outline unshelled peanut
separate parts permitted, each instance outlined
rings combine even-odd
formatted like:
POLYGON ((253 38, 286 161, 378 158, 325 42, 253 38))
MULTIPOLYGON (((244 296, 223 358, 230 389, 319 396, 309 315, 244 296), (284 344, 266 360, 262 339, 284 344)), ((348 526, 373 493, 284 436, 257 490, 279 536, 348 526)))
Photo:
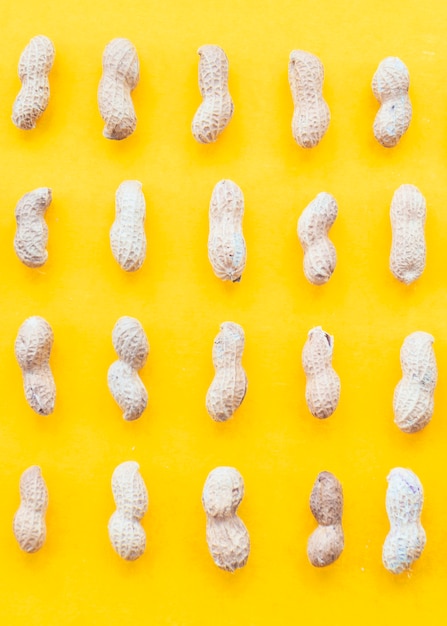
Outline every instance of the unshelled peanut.
POLYGON ((48 255, 46 248, 48 240, 48 228, 44 218, 46 211, 52 200, 52 190, 46 187, 42 187, 34 190, 24 195, 16 205, 15 216, 17 224, 17 228, 14 240, 14 245, 15 251, 20 260, 27 266, 33 268, 40 267, 46 262, 48 255))
POLYGON ((248 532, 242 520, 237 516, 236 512, 244 494, 244 484, 242 476, 235 468, 222 466, 216 468, 210 472, 205 483, 202 496, 202 503, 207 516, 206 537, 211 555, 216 565, 222 569, 231 572, 244 566, 248 559, 250 548, 250 541, 248 532))
POLYGON ((133 561, 142 556, 146 547, 146 537, 145 532, 140 522, 146 513, 148 506, 148 493, 144 481, 139 472, 139 464, 133 461, 127 461, 117 466, 112 475, 112 491, 117 509, 112 515, 109 521, 108 530, 111 543, 117 554, 126 561, 133 561))
POLYGON ((15 344, 15 354, 23 375, 25 396, 28 403, 35 412, 41 415, 50 415, 54 410, 56 391, 55 385, 49 362, 50 354, 54 338, 51 326, 45 319, 39 316, 34 316, 25 320, 19 329, 15 344))
POLYGON ((242 231, 242 222, 244 211, 244 198, 241 190, 232 180, 222 180, 214 186, 209 211, 209 223, 208 256, 216 276, 223 280, 230 280, 234 282, 239 282, 246 263, 246 246, 242 231))
POLYGON ((149 344, 143 328, 139 321, 133 317, 124 316, 117 321, 112 333, 112 339, 114 347, 119 359, 110 366, 108 373, 108 385, 113 397, 122 410, 124 420, 131 421, 138 419, 142 414, 147 406, 148 396, 146 389, 139 376, 138 371, 145 365, 149 352, 149 344))
POLYGON ((404 433, 415 433, 424 428, 431 420, 434 408, 434 392, 437 381, 437 365, 433 348, 434 338, 431 334, 421 331, 416 331, 406 337, 401 348, 400 357, 403 376, 397 385, 394 394, 393 406, 394 410, 394 420, 396 424, 404 433))
POLYGON ((332 359, 334 344, 334 339, 320 327, 315 327, 309 331, 307 340, 303 348, 302 357, 303 368, 307 378, 305 395, 308 408, 314 417, 321 419, 326 418, 333 414, 339 402, 340 390, 340 381, 339 377, 332 367, 332 359))
POLYGON ((308 281, 315 285, 322 285, 328 281, 335 269, 337 257, 335 247, 328 237, 328 232, 334 223, 338 213, 338 207, 335 199, 330 193, 322 192, 304 209, 298 221, 297 233, 304 252, 304 259, 303 266, 305 275, 308 281))
POLYGON ((403 184, 395 191, 392 201, 390 214, 392 229, 392 244, 390 258, 390 269, 394 276, 400 281, 406 284, 410 284, 421 276, 425 268, 426 250, 424 231, 426 212, 426 200, 417 187, 410 184, 403 184))
POLYGON ((310 508, 312 513, 319 525, 309 538, 307 549, 308 558, 314 567, 323 567, 329 565, 339 558, 344 548, 344 535, 342 527, 343 501, 343 493, 341 484, 332 473, 326 471, 319 473, 313 487, 310 498, 310 508))
POLYGON ((55 54, 55 50, 52 42, 48 37, 40 35, 32 38, 22 53, 19 62, 18 71, 22 86, 13 106, 12 121, 20 129, 27 130, 35 128, 37 121, 46 109, 49 103, 50 89, 48 75, 53 65, 55 54))
POLYGON ((125 139, 133 133, 136 127, 137 120, 132 100, 131 93, 139 82, 139 62, 137 52, 134 46, 127 38, 116 38, 109 42, 104 50, 102 63, 103 71, 98 90, 98 104, 101 116, 105 123, 103 134, 107 139, 118 140, 125 139))
POLYGON ((391 528, 384 543, 382 557, 385 568, 393 574, 399 574, 409 569, 414 561, 420 557, 425 546, 426 540, 426 534, 421 524, 420 519, 423 503, 423 490, 421 482, 411 470, 400 468, 393 468, 387 477, 388 483, 386 498, 386 508, 391 528))
POLYGON ((247 377, 241 363, 245 340, 244 332, 241 326, 232 322, 223 322, 220 327, 220 331, 214 341, 212 354, 215 371, 215 376, 208 390, 206 398, 206 405, 209 415, 217 422, 222 422, 228 420, 240 406, 245 396, 247 388, 247 377))
POLYGON ((398 57, 387 57, 379 64, 372 81, 372 89, 375 97, 381 105, 375 119, 373 128, 376 139, 383 146, 388 148, 396 146, 399 141, 408 128, 412 117, 412 106, 408 95, 409 85, 409 73, 405 64, 398 57))
POLYGON ((123 270, 130 272, 138 270, 144 262, 146 253, 146 237, 144 229, 145 213, 145 200, 142 190, 142 183, 136 180, 127 180, 120 184, 116 192, 115 204, 116 208, 116 217, 110 232, 110 239, 113 256, 123 270))
POLYGON ((14 535, 21 549, 28 553, 33 553, 42 548, 46 538, 46 531, 45 516, 48 504, 48 493, 46 485, 39 466, 30 466, 22 475, 20 479, 20 494, 21 500, 19 508, 14 516, 13 525, 13 529, 14 535))
POLYGON ((300 50, 293 50, 290 55, 288 71, 289 83, 295 108, 292 121, 292 133, 296 142, 303 148, 313 148, 320 142, 327 130, 330 122, 330 113, 329 108, 322 94, 322 89, 324 77, 324 68, 319 58, 308 52, 300 50))
POLYGON ((229 123, 232 117, 234 109, 234 104, 228 89, 228 60, 224 51, 218 45, 204 45, 197 50, 200 57, 199 64, 199 87, 203 102, 199 107, 193 119, 192 126, 192 133, 197 142, 204 144, 215 142, 219 136, 229 123))

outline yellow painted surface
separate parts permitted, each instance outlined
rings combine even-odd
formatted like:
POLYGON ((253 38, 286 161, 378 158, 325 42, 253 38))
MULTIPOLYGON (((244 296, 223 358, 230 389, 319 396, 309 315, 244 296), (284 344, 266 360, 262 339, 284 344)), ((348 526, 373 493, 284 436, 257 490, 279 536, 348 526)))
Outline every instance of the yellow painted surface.
POLYGON ((179 1, 19 0, 1 5, 2 37, 0 100, 1 171, 0 254, 1 267, 0 416, 0 622, 7 625, 123 624, 245 626, 280 624, 444 624, 447 559, 445 458, 447 447, 447 288, 447 197, 447 5, 441 2, 342 0, 179 1), (239 511, 251 534, 252 548, 247 567, 232 576, 215 568, 207 549, 201 493, 207 473, 217 465, 235 465, 244 476, 246 493, 239 511), (389 528, 384 505, 387 473, 394 465, 413 468, 426 488, 423 522, 428 538, 426 549, 410 575, 394 577, 381 566, 381 548, 389 528), (400 375, 399 350, 405 336, 416 329, 434 333, 440 375, 433 421, 420 435, 404 435, 393 425, 392 394, 400 375), (96 99, 103 47, 116 35, 131 38, 140 53, 141 80, 133 95, 139 123, 134 136, 118 144, 104 139, 96 99), (215 278, 207 258, 208 206, 212 188, 220 178, 233 178, 245 192, 244 228, 249 259, 241 284, 226 284, 215 278), (119 315, 136 315, 147 331, 152 353, 141 375, 150 393, 149 408, 137 423, 125 423, 106 386, 107 368, 115 358, 110 333, 119 315), (294 47, 312 51, 322 59, 326 72, 324 91, 333 118, 326 137, 314 151, 300 150, 291 137, 292 104, 287 79, 288 55, 294 47), (409 288, 398 283, 387 269, 391 238, 389 207, 393 192, 402 183, 415 183, 427 198, 427 268, 419 282, 409 288), (115 465, 125 460, 138 460, 151 497, 144 523, 148 539, 146 554, 136 563, 123 563, 110 547, 106 525, 114 507, 109 481, 115 465), (235 103, 235 117, 216 145, 200 146, 192 138, 189 126, 200 99, 197 83, 197 48, 204 43, 220 43, 230 59, 230 87, 235 103), (16 332, 26 316, 41 314, 53 325, 55 340, 51 361, 58 387, 55 414, 39 418, 26 404, 13 348, 16 332), (213 375, 211 347, 221 321, 242 323, 246 333, 244 363, 249 379, 248 396, 232 421, 216 425, 207 415, 203 400, 213 375), (409 131, 395 150, 380 148, 371 132, 377 105, 369 84, 379 61, 387 55, 400 55, 410 70, 414 115, 409 131), (310 567, 305 544, 315 525, 307 503, 312 485, 320 470, 333 471, 344 486, 346 548, 338 563, 322 571, 310 567), (330 235, 338 250, 337 270, 327 286, 315 288, 305 281, 295 225, 301 210, 323 189, 336 195, 340 213, 330 235), (19 55, 30 38, 39 32, 50 37, 56 46, 50 105, 34 131, 17 131, 9 118, 19 84, 16 72, 19 55), (125 274, 112 258, 109 242, 116 187, 128 178, 141 179, 147 202, 148 257, 141 271, 125 274), (334 364, 342 380, 341 402, 334 416, 323 423, 311 417, 305 403, 301 352, 308 330, 318 324, 335 336, 334 364), (15 202, 26 192, 38 186, 51 186, 54 200, 46 216, 50 231, 48 262, 41 270, 31 270, 21 265, 13 250, 15 202), (39 463, 50 492, 47 541, 41 552, 30 556, 20 552, 12 533, 12 517, 19 504, 18 483, 23 469, 39 463))

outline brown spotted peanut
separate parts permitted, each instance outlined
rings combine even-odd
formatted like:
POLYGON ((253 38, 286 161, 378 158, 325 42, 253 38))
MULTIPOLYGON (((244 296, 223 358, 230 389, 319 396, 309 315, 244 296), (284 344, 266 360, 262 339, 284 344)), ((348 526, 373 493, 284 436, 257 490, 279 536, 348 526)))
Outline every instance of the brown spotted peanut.
POLYGON ((373 128, 376 139, 383 146, 388 148, 396 146, 399 141, 408 128, 412 117, 412 106, 408 95, 409 83, 409 73, 405 64, 398 57, 387 57, 379 64, 372 81, 372 89, 375 97, 381 105, 375 119, 373 128))
POLYGON ((310 498, 310 504, 311 512, 320 526, 313 532, 308 541, 307 552, 310 563, 316 567, 323 567, 331 564, 338 559, 344 549, 344 535, 342 527, 343 501, 343 493, 341 484, 332 473, 326 471, 319 473, 313 487, 310 498))
POLYGON ((315 327, 309 331, 307 340, 303 348, 302 357, 303 368, 307 378, 305 395, 308 408, 314 417, 323 419, 332 415, 338 405, 340 393, 340 381, 339 377, 332 367, 332 359, 334 343, 334 339, 320 327, 315 327))
POLYGON ((206 398, 206 405, 209 415, 217 422, 222 422, 228 420, 240 406, 245 396, 247 388, 247 378, 241 363, 245 340, 244 332, 241 326, 232 322, 223 322, 220 327, 220 331, 214 341, 212 354, 215 371, 215 376, 208 390, 206 398))
POLYGON ((56 389, 49 362, 50 354, 54 338, 51 326, 44 318, 35 315, 25 320, 19 329, 15 344, 15 354, 23 375, 25 396, 28 403, 35 412, 41 415, 49 415, 54 411, 56 389))
POLYGON ((146 544, 146 537, 145 532, 140 522, 147 511, 148 505, 148 494, 144 481, 139 472, 139 464, 133 461, 128 461, 117 466, 112 475, 112 490, 117 510, 112 515, 109 521, 108 530, 111 543, 117 554, 122 558, 128 561, 133 561, 141 557, 145 550, 146 544))
POLYGON ((21 503, 14 517, 13 524, 13 529, 14 535, 21 549, 28 553, 33 553, 42 548, 46 538, 46 531, 45 516, 48 504, 48 491, 39 466, 30 466, 22 475, 20 479, 20 491, 21 503))
POLYGON ((103 134, 107 139, 120 140, 125 139, 135 131, 137 121, 132 100, 131 93, 139 81, 139 62, 137 52, 134 46, 127 38, 116 38, 108 43, 103 54, 103 71, 98 90, 98 104, 101 116, 105 123, 103 134))
POLYGON ((304 254, 303 268, 307 280, 314 285, 320 285, 326 283, 330 278, 335 269, 337 257, 335 247, 328 237, 328 232, 334 223, 338 213, 338 207, 335 199, 330 193, 322 192, 304 209, 298 221, 298 237, 303 248, 304 254))
POLYGON ((250 541, 248 532, 242 520, 237 516, 236 512, 244 494, 244 483, 241 475, 234 467, 216 467, 208 476, 205 483, 202 496, 202 502, 207 516, 206 535, 208 546, 212 557, 216 565, 222 569, 231 572, 244 566, 248 559, 250 548, 250 541))
POLYGON ((228 60, 223 49, 216 45, 204 45, 197 50, 200 57, 199 64, 199 87, 203 100, 193 119, 192 126, 192 133, 197 142, 205 144, 215 142, 219 136, 229 123, 233 114, 234 107, 232 99, 228 89, 228 60))
POLYGON ((322 95, 322 89, 324 77, 324 69, 320 60, 313 54, 300 50, 293 50, 290 55, 288 74, 289 83, 295 108, 292 121, 292 133, 296 142, 303 148, 313 148, 320 142, 327 130, 330 122, 330 113, 329 108, 322 95))
POLYGON ((40 35, 32 38, 22 53, 19 62, 18 71, 22 86, 13 106, 12 121, 20 129, 27 130, 35 128, 37 121, 48 106, 50 90, 48 75, 54 63, 55 50, 52 42, 48 37, 40 35))

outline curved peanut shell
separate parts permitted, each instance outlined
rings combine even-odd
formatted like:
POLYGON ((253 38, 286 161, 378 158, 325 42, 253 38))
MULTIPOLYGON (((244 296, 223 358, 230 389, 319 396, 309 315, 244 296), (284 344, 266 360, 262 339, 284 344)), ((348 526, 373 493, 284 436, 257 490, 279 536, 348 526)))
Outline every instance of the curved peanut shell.
POLYGON ((28 403, 35 412, 41 415, 48 415, 54 411, 56 389, 49 362, 50 354, 54 338, 52 328, 44 318, 38 316, 34 316, 27 319, 20 327, 15 343, 15 354, 23 375, 25 395, 28 403))
POLYGON ((237 516, 236 512, 244 493, 244 485, 242 475, 233 467, 216 467, 208 476, 205 483, 202 496, 202 501, 207 517, 206 538, 211 555, 216 565, 222 569, 232 572, 246 564, 250 550, 250 541, 248 532, 242 520, 237 516))
POLYGON ((412 106, 408 95, 409 83, 409 73, 405 64, 397 57, 387 57, 379 64, 372 81, 372 89, 375 97, 381 105, 375 119, 373 128, 376 139, 383 146, 388 148, 396 146, 408 128, 412 117, 412 106))
POLYGON ((297 231, 299 240, 303 248, 304 254, 303 269, 307 280, 314 285, 322 285, 328 281, 335 269, 337 259, 335 247, 328 237, 328 232, 334 223, 338 213, 338 207, 335 198, 329 193, 321 192, 316 197, 304 210, 299 219, 297 231))
POLYGON ((244 212, 244 198, 241 190, 232 180, 222 180, 214 186, 209 211, 209 221, 208 256, 216 276, 223 280, 230 280, 234 282, 239 282, 246 264, 246 248, 242 230, 242 220, 244 212))
POLYGON ((388 483, 386 498, 386 506, 391 528, 384 542, 382 557, 385 568, 393 574, 399 574, 409 569, 414 561, 420 557, 425 546, 426 540, 426 535, 420 521, 424 497, 422 484, 416 475, 411 470, 400 468, 394 468, 387 477, 388 483))
POLYGON ((22 53, 19 62, 18 71, 22 86, 13 106, 12 120, 16 127, 25 130, 34 129, 37 121, 46 109, 48 105, 50 94, 48 75, 53 65, 55 54, 55 50, 52 42, 48 37, 40 35, 32 38, 22 53))
POLYGON ((307 377, 306 388, 306 400, 308 408, 314 417, 324 419, 332 415, 338 405, 340 393, 340 380, 332 365, 332 359, 334 339, 320 327, 315 327, 309 331, 307 340, 303 348, 302 357, 303 368, 307 377))
POLYGON ((292 133, 296 142, 303 148, 313 148, 320 142, 327 130, 330 122, 330 113, 329 108, 322 94, 322 89, 324 77, 324 69, 320 60, 313 54, 300 50, 293 50, 290 55, 288 73, 289 83, 295 108, 292 121, 292 133))
POLYGON ((52 200, 52 193, 50 188, 43 187, 34 190, 24 195, 16 205, 15 214, 17 225, 17 229, 14 240, 14 248, 17 255, 22 262, 27 266, 33 268, 40 267, 46 262, 48 255, 46 248, 48 240, 48 228, 44 218, 46 211, 52 200))
POLYGON ((228 60, 223 49, 215 45, 204 45, 197 50, 200 57, 199 66, 199 86, 203 101, 199 107, 193 119, 192 126, 192 133, 197 142, 206 144, 215 142, 231 120, 234 109, 234 105, 228 89, 228 60))
POLYGON ((108 43, 103 54, 103 71, 98 90, 98 104, 101 116, 105 123, 103 134, 107 139, 118 140, 125 139, 133 133, 136 127, 137 120, 132 100, 131 93, 139 81, 139 62, 137 52, 134 46, 127 38, 116 38, 108 43))
POLYGON ((390 270, 399 281, 409 285, 421 276, 425 268, 426 248, 424 230, 426 215, 426 203, 424 197, 415 185, 406 184, 401 186, 394 192, 390 213, 392 229, 392 244, 390 258, 390 270))
POLYGON ((220 422, 228 420, 240 406, 245 396, 247 388, 247 378, 241 362, 245 339, 244 332, 241 326, 232 322, 223 322, 220 327, 220 331, 214 341, 213 350, 213 362, 215 369, 215 376, 207 393, 206 400, 206 405, 208 413, 215 421, 220 422))
POLYGON ((110 232, 110 239, 113 256, 123 270, 130 272, 138 270, 144 262, 146 253, 146 237, 144 229, 145 213, 145 199, 142 190, 142 183, 136 180, 127 180, 120 184, 116 192, 116 217, 110 232))
POLYGON ((423 429, 431 420, 434 408, 434 400, 433 396, 437 381, 437 366, 433 347, 434 337, 427 332, 417 331, 407 336, 402 346, 400 355, 403 377, 396 387, 394 394, 393 406, 394 410, 394 420, 396 424, 403 432, 414 433, 423 429))
POLYGON ((128 461, 117 466, 112 476, 112 490, 117 509, 112 515, 109 521, 108 530, 111 543, 114 549, 120 557, 128 561, 133 561, 139 558, 144 553, 146 545, 146 536, 143 528, 140 523, 148 508, 148 494, 144 481, 139 472, 139 464, 133 461, 128 461))
POLYGON ((48 493, 46 485, 41 473, 40 467, 36 466, 30 466, 22 475, 20 481, 20 491, 21 501, 20 506, 14 517, 13 524, 13 529, 14 535, 21 549, 28 553, 33 553, 42 548, 46 538, 46 532, 45 515, 48 504, 48 493))

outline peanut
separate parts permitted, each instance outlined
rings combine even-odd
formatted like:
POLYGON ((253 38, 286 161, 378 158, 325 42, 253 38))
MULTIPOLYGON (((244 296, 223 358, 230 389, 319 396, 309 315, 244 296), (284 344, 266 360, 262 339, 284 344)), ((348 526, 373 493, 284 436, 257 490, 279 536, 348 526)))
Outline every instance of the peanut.
POLYGON ((139 81, 139 62, 137 52, 133 44, 125 38, 116 38, 109 42, 105 48, 102 61, 103 71, 98 90, 98 103, 101 116, 105 123, 103 134, 107 139, 122 140, 131 135, 135 130, 137 121, 131 95, 139 81))
POLYGON ((223 280, 230 280, 234 282, 239 282, 246 263, 246 246, 242 231, 242 220, 244 212, 244 198, 241 190, 232 180, 220 180, 213 189, 209 211, 209 220, 210 226, 208 242, 208 256, 216 276, 223 280))
POLYGON ((396 386, 393 403, 395 424, 404 432, 409 433, 418 432, 426 426, 431 420, 434 408, 434 391, 437 381, 437 366, 433 347, 434 337, 426 332, 418 331, 406 336, 401 349, 400 356, 403 377, 396 386))
POLYGON ((111 249, 114 257, 123 270, 130 272, 138 270, 144 262, 146 253, 146 238, 144 229, 145 213, 145 199, 142 190, 142 183, 136 180, 127 180, 120 184, 116 192, 116 217, 110 232, 111 249))
POLYGON ((218 467, 210 472, 205 483, 202 496, 202 502, 207 516, 206 535, 207 542, 212 558, 217 566, 227 571, 231 572, 244 566, 248 559, 250 548, 250 541, 248 532, 243 522, 236 514, 237 509, 244 495, 244 483, 241 475, 234 467, 218 467))
POLYGON ((295 108, 292 121, 292 133, 296 142, 303 148, 313 148, 319 143, 327 131, 330 121, 330 113, 329 108, 322 95, 322 89, 324 77, 324 69, 320 60, 313 54, 300 50, 293 50, 290 55, 288 71, 289 83, 295 108))
POLYGON ((149 345, 143 327, 137 319, 125 316, 117 321, 112 333, 112 339, 114 347, 119 359, 110 366, 108 373, 108 385, 113 397, 123 412, 123 420, 130 421, 138 419, 147 407, 148 395, 137 371, 145 365, 149 351, 149 345))
POLYGON ((324 567, 331 564, 338 559, 344 549, 344 535, 342 527, 343 499, 342 485, 332 473, 325 471, 319 473, 313 487, 310 498, 310 508, 312 513, 319 525, 309 538, 307 549, 308 558, 314 567, 324 567))
POLYGON ((308 281, 316 286, 326 283, 330 278, 336 266, 336 251, 334 246, 327 236, 329 230, 335 221, 338 213, 338 207, 335 199, 330 193, 322 192, 304 209, 298 221, 297 233, 304 252, 304 272, 308 281))
POLYGON ((13 107, 12 120, 16 127, 26 130, 35 128, 37 121, 46 109, 49 103, 50 89, 48 75, 54 63, 55 50, 52 41, 45 36, 40 35, 32 38, 22 53, 19 61, 18 72, 22 85, 21 89, 15 100, 13 107))
POLYGON ((208 413, 215 421, 220 422, 228 420, 240 406, 245 396, 247 388, 247 377, 241 363, 245 340, 244 332, 241 326, 232 322, 223 322, 220 327, 220 331, 214 341, 212 354, 215 371, 215 376, 207 393, 206 400, 206 405, 208 413))
POLYGON ((323 419, 332 415, 338 405, 340 393, 340 381, 339 377, 332 367, 332 359, 334 343, 334 339, 320 327, 315 327, 309 331, 307 340, 303 348, 302 357, 303 368, 307 378, 305 395, 308 408, 314 417, 323 419))
POLYGON ((20 479, 20 494, 21 500, 19 508, 14 516, 13 525, 13 531, 16 539, 21 549, 28 553, 33 553, 42 548, 46 538, 46 532, 45 515, 48 504, 48 493, 46 485, 39 466, 34 465, 25 470, 20 479))
POLYGON ((25 320, 19 329, 15 344, 15 354, 23 375, 25 396, 28 403, 35 412, 41 415, 49 415, 54 411, 56 389, 49 362, 50 354, 54 338, 51 326, 44 318, 35 315, 25 320))
POLYGON ((229 123, 233 115, 234 105, 228 89, 228 60, 223 49, 216 45, 204 45, 197 50, 200 57, 199 64, 199 87, 203 102, 199 107, 193 119, 192 126, 192 133, 197 142, 204 144, 215 142, 219 136, 229 123))
POLYGON ((372 89, 375 97, 381 105, 375 119, 373 128, 376 139, 383 146, 388 148, 396 146, 399 141, 408 128, 412 117, 412 106, 408 95, 409 83, 409 73, 405 64, 398 57, 387 57, 379 64, 372 81, 372 89))
POLYGON ((410 469, 393 468, 387 477, 388 485, 386 497, 386 508, 390 523, 391 529, 384 542, 382 558, 385 568, 393 574, 399 574, 409 569, 412 563, 420 557, 425 546, 426 540, 426 535, 420 521, 423 502, 423 488, 417 476, 410 469))
POLYGON ((120 463, 115 469, 112 476, 112 491, 117 509, 112 515, 109 521, 108 530, 111 543, 117 554, 122 558, 128 561, 133 561, 139 558, 144 553, 146 545, 146 535, 140 521, 148 510, 148 494, 144 481, 139 472, 139 464, 133 461, 120 463))
POLYGON ((48 228, 43 216, 45 215, 46 211, 52 200, 52 190, 46 187, 42 187, 34 190, 24 195, 16 205, 15 214, 17 225, 17 229, 14 241, 14 245, 15 251, 20 260, 27 266, 33 268, 40 267, 46 262, 48 255, 46 248, 48 240, 48 228))
POLYGON ((410 284, 421 276, 425 268, 426 248, 424 233, 424 229, 426 214, 426 205, 425 198, 416 186, 408 184, 400 186, 395 192, 392 201, 390 213, 392 229, 392 244, 390 258, 390 269, 394 276, 400 281, 406 284, 410 284))

